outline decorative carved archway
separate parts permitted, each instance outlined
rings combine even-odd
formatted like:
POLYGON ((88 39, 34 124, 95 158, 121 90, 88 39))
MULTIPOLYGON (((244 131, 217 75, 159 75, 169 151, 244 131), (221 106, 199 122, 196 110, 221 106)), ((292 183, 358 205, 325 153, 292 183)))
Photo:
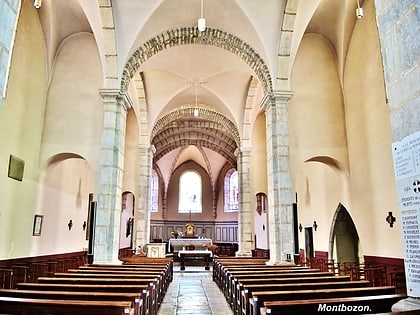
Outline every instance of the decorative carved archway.
POLYGON ((237 55, 250 66, 260 81, 266 93, 272 92, 272 83, 269 69, 257 52, 252 47, 242 40, 234 35, 218 29, 207 28, 204 32, 200 32, 197 27, 186 27, 169 30, 159 34, 149 40, 136 50, 128 61, 124 68, 121 83, 121 90, 126 91, 130 81, 137 72, 141 65, 154 55, 164 50, 175 46, 196 44, 199 45, 210 45, 224 49, 237 55))

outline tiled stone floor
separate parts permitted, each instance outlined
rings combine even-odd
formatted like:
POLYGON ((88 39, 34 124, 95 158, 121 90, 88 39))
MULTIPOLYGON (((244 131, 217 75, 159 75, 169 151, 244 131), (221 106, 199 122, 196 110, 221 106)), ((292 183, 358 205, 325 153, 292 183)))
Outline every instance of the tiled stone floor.
POLYGON ((233 314, 224 296, 212 279, 212 270, 208 271, 204 271, 204 266, 186 266, 186 271, 180 271, 179 266, 174 265, 174 278, 167 291, 158 312, 158 315, 188 315, 192 314, 209 315, 231 315, 233 314))

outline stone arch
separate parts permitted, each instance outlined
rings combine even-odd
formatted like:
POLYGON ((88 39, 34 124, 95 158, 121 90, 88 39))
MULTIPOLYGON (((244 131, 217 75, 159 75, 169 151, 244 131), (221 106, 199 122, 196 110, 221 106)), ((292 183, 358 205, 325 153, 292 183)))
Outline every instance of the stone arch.
MULTIPOLYGON (((227 132, 231 135, 235 142, 238 148, 241 142, 239 133, 238 129, 234 123, 221 113, 208 109, 202 108, 198 108, 198 113, 200 118, 204 120, 215 122, 221 126, 225 126, 225 132, 227 132)), ((164 116, 156 122, 152 131, 151 136, 152 140, 164 127, 170 123, 188 115, 192 117, 194 114, 194 108, 181 108, 171 112, 164 116)))
POLYGON ((219 29, 207 28, 204 32, 200 32, 197 27, 186 27, 168 30, 157 35, 146 42, 134 52, 125 65, 122 76, 121 85, 121 90, 126 91, 129 83, 142 64, 154 55, 166 49, 177 46, 194 44, 201 45, 212 45, 226 50, 239 56, 253 70, 260 81, 266 93, 272 92, 272 83, 270 73, 268 68, 264 61, 253 47, 234 35, 219 29))
POLYGON ((337 255, 337 262, 342 263, 352 263, 356 264, 359 263, 360 239, 356 227, 350 214, 343 204, 339 203, 334 216, 330 232, 330 238, 329 251, 332 260, 337 255))

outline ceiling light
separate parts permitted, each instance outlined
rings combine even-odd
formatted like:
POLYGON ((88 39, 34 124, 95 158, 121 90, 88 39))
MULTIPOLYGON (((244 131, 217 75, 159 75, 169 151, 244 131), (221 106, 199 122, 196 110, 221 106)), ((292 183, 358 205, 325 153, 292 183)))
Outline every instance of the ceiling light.
POLYGON ((198 117, 199 116, 198 103, 197 89, 197 85, 198 83, 196 82, 194 83, 195 87, 195 107, 193 112, 193 116, 196 117, 198 117))
POLYGON ((359 0, 357 0, 356 16, 359 19, 363 17, 363 8, 360 7, 360 5, 359 0))
POLYGON ((206 29, 206 21, 204 17, 203 16, 203 0, 201 0, 201 14, 199 19, 198 20, 198 29, 200 32, 204 32, 206 29))
POLYGON ((34 0, 34 7, 37 9, 41 8, 42 2, 42 0, 34 0))

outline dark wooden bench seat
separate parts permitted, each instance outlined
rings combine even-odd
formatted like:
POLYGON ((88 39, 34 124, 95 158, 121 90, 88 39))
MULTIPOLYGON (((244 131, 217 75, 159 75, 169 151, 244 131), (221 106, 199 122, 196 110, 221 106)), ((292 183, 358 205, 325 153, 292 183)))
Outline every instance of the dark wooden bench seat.
MULTIPOLYGON (((54 273, 54 277, 57 278, 90 278, 94 277, 105 278, 116 278, 139 279, 143 279, 154 280, 161 277, 162 275, 161 273, 155 274, 150 274, 134 273, 130 274, 122 273, 91 273, 68 272, 64 273, 54 273)), ((44 277, 40 277, 38 280, 46 278, 44 277)))
POLYGON ((131 292, 98 292, 92 291, 86 292, 80 291, 52 291, 30 290, 2 289, 0 289, 0 297, 17 297, 22 298, 43 299, 66 300, 83 300, 106 301, 131 301, 131 306, 134 310, 134 315, 139 315, 143 314, 143 305, 142 294, 138 292, 137 293, 131 292))
MULTIPOLYGON (((87 273, 70 272, 66 273, 55 273, 53 277, 62 278, 90 278, 94 277, 101 278, 106 278, 129 279, 137 279, 141 280, 145 279, 149 281, 153 278, 153 282, 155 286, 156 294, 155 292, 155 297, 158 301, 160 303, 163 298, 170 283, 169 278, 164 276, 162 273, 152 274, 145 274, 133 273, 135 274, 129 273, 130 274, 122 273, 87 273)), ((40 281, 43 282, 42 278, 40 281)))
POLYGON ((4 297, 0 296, 0 314, 25 315, 39 315, 50 314, 71 315, 78 314, 101 315, 125 315, 132 314, 133 310, 129 301, 97 301, 75 300, 42 299, 10 297, 4 297))
POLYGON ((166 271, 161 268, 128 268, 103 268, 85 267, 87 268, 71 269, 67 270, 68 273, 116 273, 137 274, 158 274, 163 273, 166 271))
POLYGON ((226 267, 221 267, 217 273, 213 271, 213 279, 220 287, 225 283, 227 278, 231 275, 242 274, 265 274, 281 272, 317 272, 320 270, 314 269, 310 269, 306 267, 302 267, 270 266, 249 266, 249 269, 245 266, 239 266, 233 267, 230 266, 226 267))
POLYGON ((385 295, 377 295, 357 296, 336 298, 316 299, 304 299, 284 301, 270 301, 264 302, 264 306, 262 310, 262 314, 269 314, 273 315, 282 314, 320 314, 324 312, 327 314, 372 314, 386 312, 390 312, 392 305, 407 296, 400 294, 387 294, 385 295), (356 308, 354 312, 350 312, 334 311, 333 307, 343 309, 344 306, 349 307, 351 306, 356 308))
POLYGON ((134 278, 114 278, 112 277, 108 278, 100 277, 96 277, 93 275, 87 278, 79 277, 38 277, 38 283, 43 283, 74 284, 117 284, 121 285, 134 284, 145 284, 152 283, 157 279, 150 277, 142 278, 138 279, 134 278))
POLYGON ((306 278, 310 277, 314 278, 333 277, 332 273, 326 272, 322 272, 316 271, 318 272, 283 272, 263 274, 262 275, 258 274, 254 275, 250 274, 242 274, 228 275, 226 283, 222 283, 222 292, 224 292, 227 300, 232 306, 236 297, 236 287, 238 283, 247 279, 259 280, 266 279, 274 278, 278 279, 285 278, 296 278, 301 279, 297 282, 304 282, 306 278))
MULTIPOLYGON (((167 264, 173 262, 173 258, 172 257, 164 258, 152 258, 138 255, 135 255, 121 259, 123 263, 121 264, 126 265, 133 265, 131 264, 138 265, 160 265, 167 264)), ((91 264, 94 266, 100 265, 102 264, 91 264)))
POLYGON ((266 266, 267 259, 260 259, 239 257, 235 257, 235 258, 222 259, 218 258, 214 258, 213 261, 213 279, 217 284, 219 280, 219 278, 222 274, 222 268, 225 268, 229 266, 238 265, 242 266, 246 265, 250 265, 254 266, 257 265, 266 266))
POLYGON ((160 271, 164 274, 166 279, 170 282, 173 280, 173 262, 171 261, 170 263, 159 265, 91 265, 81 266, 77 269, 86 270, 102 270, 112 272, 135 272, 148 273, 160 271))
POLYGON ((63 292, 61 291, 76 292, 106 292, 135 293, 141 295, 142 299, 142 314, 155 314, 153 313, 158 307, 158 303, 160 302, 156 297, 153 290, 154 288, 150 283, 138 284, 129 284, 125 285, 117 284, 94 284, 90 283, 84 284, 75 284, 45 283, 17 283, 17 289, 20 290, 56 291, 63 292))
POLYGON ((236 299, 237 306, 236 307, 237 310, 242 310, 242 314, 248 313, 249 307, 249 303, 250 293, 264 291, 270 291, 277 290, 275 291, 296 290, 312 290, 348 288, 354 288, 369 287, 369 281, 361 280, 357 281, 351 281, 317 282, 286 283, 267 283, 263 284, 259 283, 255 284, 247 284, 245 285, 241 283, 238 284, 236 299))
MULTIPOLYGON (((350 281, 350 276, 340 276, 316 277, 307 277, 281 278, 283 277, 277 278, 252 278, 242 279, 236 283, 236 290, 240 291, 242 286, 253 285, 259 284, 262 285, 277 285, 275 286, 283 285, 287 285, 289 284, 295 286, 301 284, 312 283, 317 284, 325 282, 338 282, 338 283, 350 281)), ((240 293, 236 292, 235 295, 240 297, 240 293)))
POLYGON ((302 300, 337 298, 353 297, 368 296, 381 295, 396 294, 395 287, 391 286, 383 286, 381 287, 372 287, 352 288, 348 288, 312 290, 299 290, 269 291, 249 292, 250 296, 249 301, 249 314, 256 315, 260 315, 260 308, 264 306, 264 302, 273 301, 302 300))
POLYGON ((137 273, 154 275, 156 273, 162 273, 164 279, 168 286, 171 281, 172 283, 173 277, 173 266, 171 265, 156 267, 135 267, 134 268, 132 264, 131 267, 126 267, 120 266, 108 268, 102 267, 82 266, 77 269, 71 269, 67 271, 69 272, 92 273, 122 273, 131 274, 137 273))

